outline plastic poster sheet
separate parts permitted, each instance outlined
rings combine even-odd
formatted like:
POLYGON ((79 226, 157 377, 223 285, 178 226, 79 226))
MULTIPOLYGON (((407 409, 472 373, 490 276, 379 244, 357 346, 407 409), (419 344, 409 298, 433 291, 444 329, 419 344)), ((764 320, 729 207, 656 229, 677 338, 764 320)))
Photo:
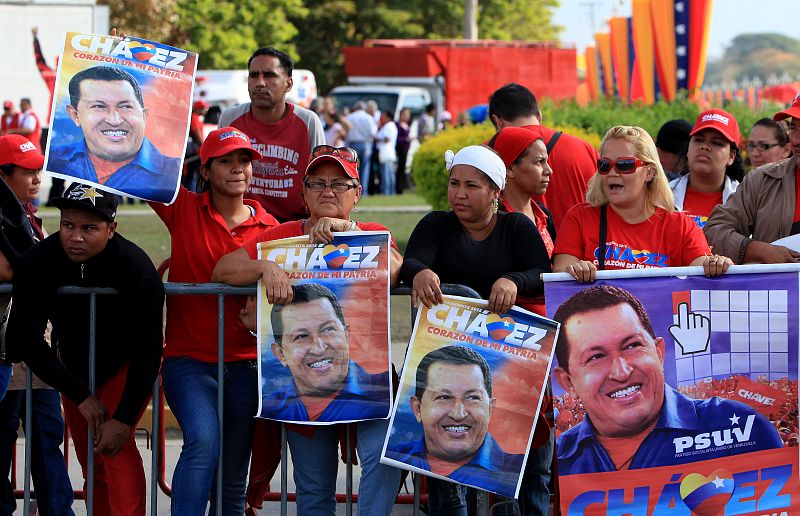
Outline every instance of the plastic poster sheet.
POLYGON ((547 314, 562 323, 552 373, 557 436, 556 442, 561 510, 562 514, 701 515, 791 515, 800 511, 800 486, 798 482, 798 272, 754 273, 758 266, 736 266, 736 271, 713 279, 702 276, 644 277, 642 271, 630 271, 590 284, 550 280, 554 275, 545 275, 547 314))
POLYGON ((259 258, 275 262, 288 272, 293 288, 294 300, 288 305, 269 305, 263 283, 259 282, 258 311, 258 336, 260 363, 260 398, 259 417, 281 421, 315 425, 388 418, 392 402, 390 341, 389 334, 389 232, 356 231, 336 233, 332 244, 310 244, 307 236, 288 238, 259 244, 259 258))
POLYGON ((114 193, 165 203, 172 203, 177 195, 188 133, 197 54, 155 42, 131 37, 124 38, 70 32, 66 34, 58 70, 44 170, 57 177, 83 182, 114 193))
POLYGON ((486 301, 444 295, 445 302, 432 308, 420 307, 406 358, 397 401, 383 450, 381 463, 511 497, 517 496, 547 377, 558 325, 547 319, 516 307, 502 315, 489 312, 486 301))

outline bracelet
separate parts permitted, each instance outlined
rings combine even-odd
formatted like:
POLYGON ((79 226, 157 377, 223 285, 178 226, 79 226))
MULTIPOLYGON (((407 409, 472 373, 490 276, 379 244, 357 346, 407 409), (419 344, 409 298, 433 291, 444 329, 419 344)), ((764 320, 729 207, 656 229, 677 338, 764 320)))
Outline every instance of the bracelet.
POLYGON ((351 225, 349 229, 350 232, 355 231, 359 228, 357 228, 357 224, 355 221, 351 221, 351 225))
POLYGON ((258 336, 257 332, 253 332, 252 330, 248 330, 251 335, 255 337, 257 337, 258 336))

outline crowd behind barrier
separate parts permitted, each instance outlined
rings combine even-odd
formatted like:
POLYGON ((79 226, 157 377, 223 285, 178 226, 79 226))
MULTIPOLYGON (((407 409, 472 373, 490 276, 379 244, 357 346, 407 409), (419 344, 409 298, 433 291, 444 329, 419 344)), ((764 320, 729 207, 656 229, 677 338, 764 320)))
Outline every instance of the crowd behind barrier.
MULTIPOLYGON (((157 493, 159 489, 167 495, 171 495, 171 487, 167 479, 168 469, 166 458, 166 434, 164 414, 165 408, 162 386, 160 380, 153 386, 152 417, 152 432, 147 435, 148 447, 152 446, 150 493, 150 514, 158 514, 157 493)), ((219 299, 218 321, 223 319, 222 301, 226 295, 250 296, 256 294, 256 287, 235 287, 223 284, 194 284, 165 282, 166 295, 216 295, 219 299)), ((23 514, 28 514, 31 500, 35 498, 35 493, 31 488, 30 478, 31 466, 31 439, 24 439, 23 489, 14 489, 15 496, 23 500, 23 514)), ((296 502, 296 493, 288 493, 288 461, 282 459, 280 473, 280 491, 268 491, 263 500, 269 502, 280 502, 280 514, 285 515, 288 511, 288 502, 296 502)), ((395 503, 413 505, 414 516, 419 514, 420 504, 427 502, 421 475, 413 475, 413 494, 403 494, 402 486, 395 503)), ((345 503, 347 514, 352 514, 352 504, 358 502, 358 495, 352 492, 352 459, 348 446, 346 465, 347 472, 346 493, 336 493, 336 503, 345 503)), ((99 288, 65 287, 59 292, 75 295, 89 295, 93 300, 98 295, 118 295, 113 289, 99 288)), ((87 499, 87 514, 91 515, 93 495, 92 482, 94 455, 89 455, 90 468, 86 495, 80 490, 74 490, 75 500, 87 499)), ((447 295, 478 298, 478 293, 466 286, 444 284, 441 291, 447 295)), ((474 503, 482 515, 489 507, 489 497, 484 493, 480 493, 474 503)), ((26 398, 26 411, 25 428, 31 428, 31 398, 29 394, 26 398)), ((408 296, 412 293, 410 287, 402 286, 391 290, 392 296, 408 296)), ((220 361, 218 375, 224 375, 221 359, 224 353, 224 335, 220 331, 219 342, 220 361)), ((70 454, 69 427, 65 426, 65 460, 69 463, 70 454)), ((284 459, 289 459, 285 428, 282 433, 281 444, 284 459)), ((0 283, 0 294, 10 294, 12 285, 0 283)), ((17 483, 15 458, 12 470, 12 487, 17 483)), ((27 394, 31 393, 31 372, 27 371, 27 394)), ((222 488, 221 482, 218 486, 217 499, 221 505, 220 492, 222 488)), ((224 400, 221 392, 219 400, 221 411, 224 400)), ((225 459, 220 449, 220 464, 225 459)), ((411 312, 412 322, 416 311, 412 308, 411 312)), ((166 261, 160 269, 165 269, 166 261)))

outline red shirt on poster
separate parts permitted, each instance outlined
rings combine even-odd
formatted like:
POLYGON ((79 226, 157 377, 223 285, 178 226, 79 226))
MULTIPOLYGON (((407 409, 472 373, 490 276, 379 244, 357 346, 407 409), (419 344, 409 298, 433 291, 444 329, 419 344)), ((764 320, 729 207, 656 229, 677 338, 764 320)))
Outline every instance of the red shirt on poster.
MULTIPOLYGON (((681 212, 668 212, 660 208, 648 219, 638 224, 627 224, 609 204, 607 211, 608 220, 606 242, 605 269, 641 269, 645 268, 687 266, 698 257, 712 254, 702 231, 691 219, 681 212)), ((598 264, 600 209, 585 203, 572 208, 568 213, 557 236, 554 254, 567 254, 598 264)))

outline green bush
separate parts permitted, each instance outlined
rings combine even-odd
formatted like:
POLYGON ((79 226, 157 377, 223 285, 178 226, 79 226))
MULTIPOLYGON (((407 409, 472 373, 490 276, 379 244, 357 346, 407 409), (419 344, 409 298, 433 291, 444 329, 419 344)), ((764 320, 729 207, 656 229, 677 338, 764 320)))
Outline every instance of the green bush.
MULTIPOLYGON (((449 149, 455 152, 466 146, 483 143, 490 139, 495 132, 494 128, 489 122, 478 125, 470 125, 448 129, 426 140, 415 153, 412 165, 412 176, 416 185, 418 193, 436 210, 449 210, 447 195, 447 173, 444 160, 444 152, 449 149)), ((582 138, 595 147, 599 146, 600 137, 581 128, 567 125, 554 127, 563 132, 582 138)))

